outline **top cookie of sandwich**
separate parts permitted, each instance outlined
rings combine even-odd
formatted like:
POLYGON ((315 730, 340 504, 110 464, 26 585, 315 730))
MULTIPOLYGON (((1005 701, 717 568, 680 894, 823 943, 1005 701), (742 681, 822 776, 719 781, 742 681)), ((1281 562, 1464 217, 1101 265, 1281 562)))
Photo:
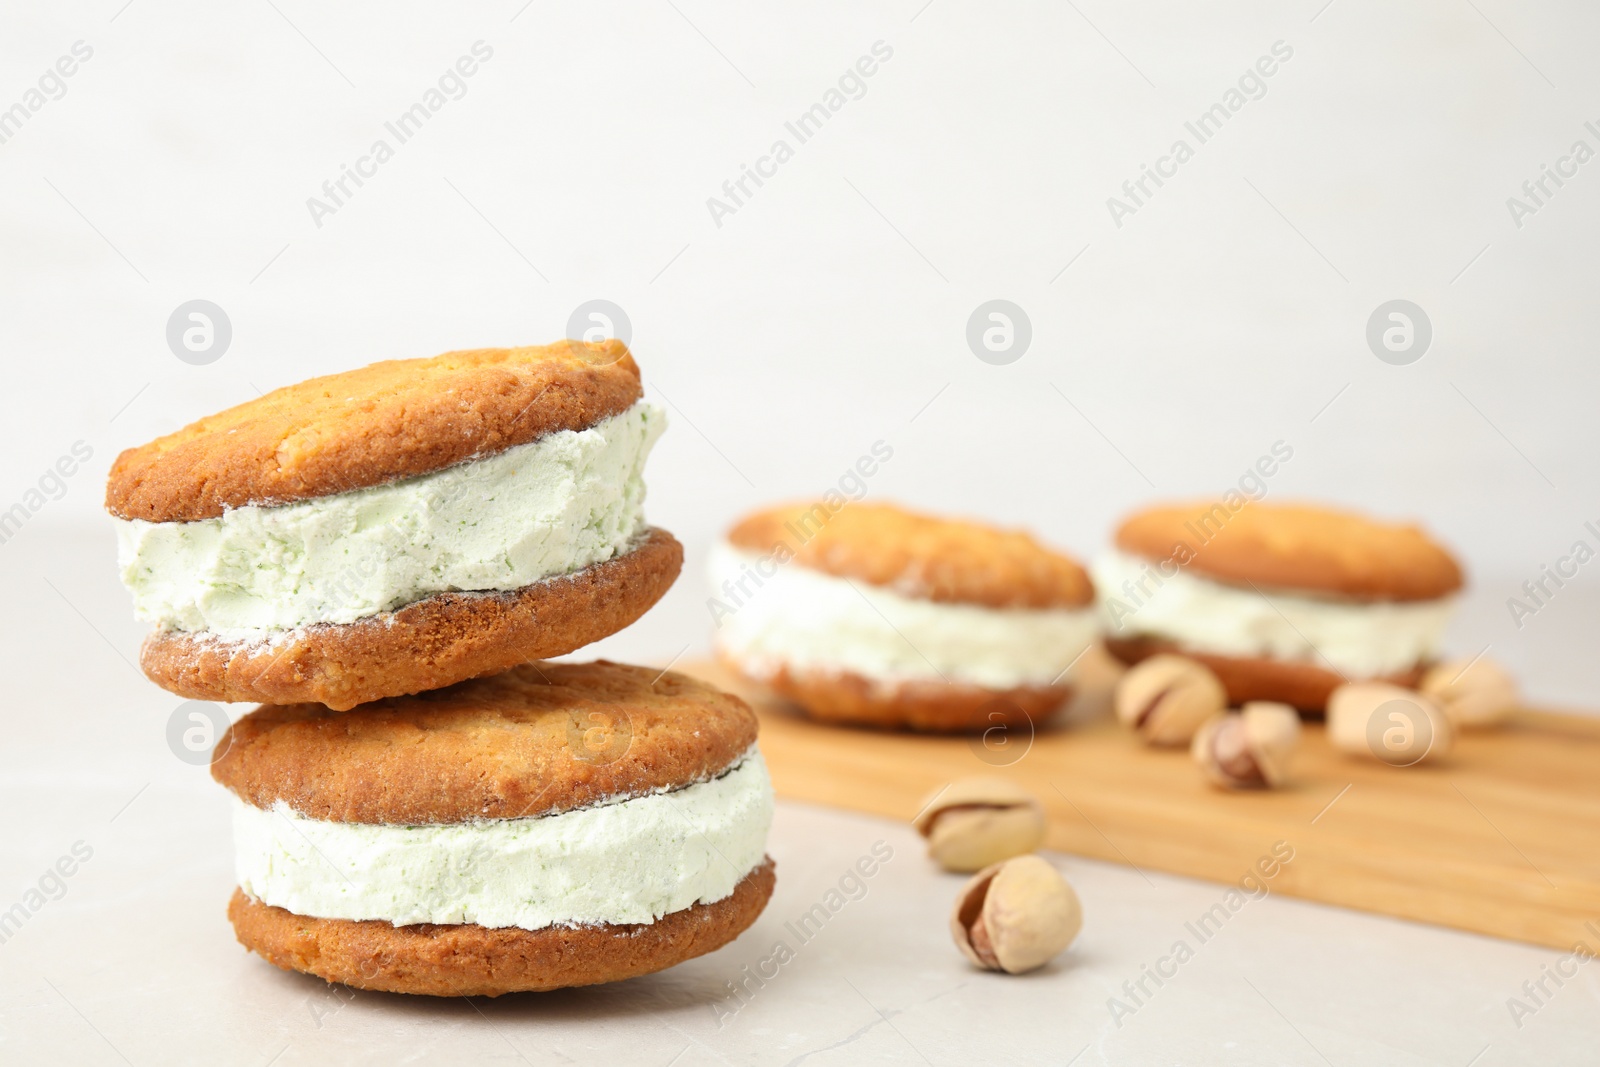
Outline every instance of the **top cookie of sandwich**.
POLYGON ((1116 545, 1123 550, 1156 561, 1172 557, 1189 569, 1224 582, 1303 591, 1368 600, 1416 601, 1439 598, 1460 589, 1464 579, 1455 558, 1417 526, 1381 522, 1356 513, 1311 505, 1272 505, 1248 501, 1235 511, 1219 501, 1209 500, 1150 508, 1127 519, 1116 532, 1116 545))
POLYGON ((1093 600, 1093 586, 1083 568, 1069 557, 1046 548, 1025 532, 1001 529, 975 522, 932 517, 886 504, 851 503, 833 510, 823 503, 802 503, 771 508, 748 516, 733 527, 726 538, 734 547, 758 554, 771 553, 835 577, 857 580, 915 599, 1007 609, 1075 608, 1093 600))
POLYGON ((456 351, 432 358, 386 361, 278 389, 124 453, 113 463, 107 487, 105 506, 116 517, 160 522, 191 521, 214 517, 235 506, 282 504, 364 488, 434 471, 565 430, 580 430, 628 408, 642 396, 638 367, 621 341, 592 344, 566 340, 547 346, 456 351))
POLYGON ((419 694, 375 701, 350 712, 334 712, 319 704, 263 705, 241 719, 219 741, 211 769, 214 779, 254 806, 269 809, 281 800, 301 816, 337 822, 420 825, 536 816, 575 809, 610 799, 678 788, 719 775, 755 743, 756 717, 744 701, 681 674, 603 661, 588 663, 531 662, 505 673, 419 694))

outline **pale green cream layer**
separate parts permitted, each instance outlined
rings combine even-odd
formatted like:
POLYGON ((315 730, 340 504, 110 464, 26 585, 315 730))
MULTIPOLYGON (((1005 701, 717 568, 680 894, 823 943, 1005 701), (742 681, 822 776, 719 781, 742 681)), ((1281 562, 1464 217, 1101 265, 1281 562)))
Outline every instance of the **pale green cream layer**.
POLYGON ((731 772, 684 788, 543 817, 418 826, 341 823, 301 817, 282 803, 267 811, 234 798, 237 882, 252 897, 296 914, 321 918, 512 927, 535 930, 554 925, 650 923, 670 913, 725 898, 763 859, 773 811, 773 792, 762 756, 752 748, 731 772))
POLYGON ((1149 559, 1111 550, 1095 561, 1093 573, 1107 634, 1119 637, 1147 635, 1196 651, 1225 656, 1323 664, 1351 679, 1378 677, 1407 670, 1435 655, 1455 605, 1455 597, 1405 602, 1356 600, 1276 589, 1266 590, 1225 584, 1184 570, 1164 577, 1149 559))
POLYGON ((883 587, 851 582, 791 562, 766 575, 758 556, 722 542, 713 549, 709 568, 717 597, 726 596, 729 585, 754 574, 761 582, 730 611, 720 616, 714 640, 718 648, 758 677, 784 669, 830 673, 849 672, 888 683, 912 680, 934 682, 958 681, 993 689, 1051 685, 1058 681, 1098 635, 1098 618, 1094 608, 998 609, 972 604, 941 603, 904 596, 883 587))
POLYGON ((285 505, 241 507, 214 518, 190 522, 117 521, 121 575, 140 618, 169 629, 210 632, 224 638, 255 638, 313 623, 348 623, 443 592, 512 590, 622 555, 643 530, 644 462, 666 423, 663 409, 643 401, 582 431, 561 431, 503 452, 403 481, 285 505))

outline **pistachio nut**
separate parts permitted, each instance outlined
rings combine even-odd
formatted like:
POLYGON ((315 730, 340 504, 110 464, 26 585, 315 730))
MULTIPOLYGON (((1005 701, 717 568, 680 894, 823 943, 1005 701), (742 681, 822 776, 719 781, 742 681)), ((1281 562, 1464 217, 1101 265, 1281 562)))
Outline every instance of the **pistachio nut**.
POLYGON ((1082 908, 1076 893, 1052 865, 1037 855, 1025 855, 987 867, 967 882, 958 896, 949 923, 957 947, 973 963, 981 968, 1019 974, 1040 967, 1068 947, 1082 927, 1082 908))
POLYGON ((1443 755, 1453 744, 1454 730, 1449 719, 1431 699, 1415 691, 1381 682, 1358 682, 1339 686, 1330 696, 1327 706, 1327 729, 1330 743, 1345 752, 1372 756, 1394 766, 1410 766, 1425 758, 1443 755))
POLYGON ((1191 749, 1192 757, 1215 783, 1231 788, 1272 788, 1286 780, 1289 760, 1299 741, 1300 726, 1298 713, 1289 705, 1275 702, 1257 701, 1246 703, 1239 712, 1227 712, 1208 721, 1195 736, 1191 749))
POLYGON ((1488 727, 1501 724, 1509 718, 1519 704, 1516 684, 1510 674, 1494 662, 1481 657, 1472 661, 1454 661, 1437 664, 1426 672, 1419 687, 1421 693, 1434 701, 1457 728, 1488 727))
POLYGON ((1226 708, 1226 693, 1216 675, 1201 663, 1177 655, 1161 654, 1138 663, 1119 681, 1115 696, 1116 713, 1122 722, 1138 731, 1146 742, 1153 745, 1188 745, 1203 723, 1226 708))
POLYGON ((952 783, 927 798, 913 825, 928 841, 928 855, 947 871, 973 872, 997 862, 1034 851, 1045 837, 1045 814, 1042 806, 1031 793, 1007 779, 995 777, 973 777, 952 783))

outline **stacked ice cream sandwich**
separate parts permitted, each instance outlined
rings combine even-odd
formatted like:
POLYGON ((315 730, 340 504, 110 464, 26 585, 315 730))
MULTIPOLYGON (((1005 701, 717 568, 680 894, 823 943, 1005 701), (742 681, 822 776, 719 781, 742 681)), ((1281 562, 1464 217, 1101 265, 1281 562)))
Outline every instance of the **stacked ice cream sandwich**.
POLYGON ((185 698, 264 702, 219 739, 211 772, 233 794, 238 883, 229 914, 241 942, 277 965, 364 988, 441 995, 487 995, 609 981, 661 969, 730 942, 762 912, 775 880, 764 846, 773 802, 752 712, 742 701, 679 675, 612 663, 546 663, 630 625, 664 595, 681 569, 682 549, 669 533, 644 524, 642 466, 664 425, 663 411, 643 399, 638 368, 622 343, 457 351, 431 359, 392 361, 283 388, 122 454, 113 466, 105 503, 117 522, 121 573, 140 617, 155 624, 140 658, 150 680, 185 698))

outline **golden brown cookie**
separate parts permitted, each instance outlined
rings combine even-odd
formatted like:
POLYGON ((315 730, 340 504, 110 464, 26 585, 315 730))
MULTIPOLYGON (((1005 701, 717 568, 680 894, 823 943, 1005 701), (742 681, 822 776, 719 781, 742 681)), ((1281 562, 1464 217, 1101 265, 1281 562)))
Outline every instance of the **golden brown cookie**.
POLYGON ((877 728, 942 733, 977 733, 993 728, 1044 727, 1066 704, 1074 692, 1071 685, 1032 686, 998 690, 968 684, 931 681, 879 682, 851 672, 798 672, 785 667, 759 678, 751 677, 732 657, 724 657, 725 666, 797 705, 811 717, 821 721, 877 728))
POLYGON ((1304 504, 1268 504, 1240 499, 1235 507, 1223 501, 1209 500, 1149 508, 1126 519, 1117 531, 1115 542, 1121 550, 1155 561, 1170 559, 1207 578, 1238 585, 1312 592, 1366 600, 1411 601, 1437 599, 1462 587, 1462 572, 1454 557, 1417 526, 1386 523, 1351 512, 1304 504))
MULTIPOLYGON (((1174 653, 1204 664, 1218 677, 1227 692, 1229 705, 1238 706, 1248 701, 1278 701, 1307 712, 1321 713, 1334 689, 1346 683, 1347 679, 1313 662, 1226 656, 1190 650, 1174 642, 1147 638, 1119 638, 1105 637, 1105 648, 1124 663, 1131 665, 1156 654, 1174 653)), ((1419 664, 1409 670, 1374 680, 1415 688, 1428 665, 1419 664)))
POLYGON ((393 925, 386 922, 308 918, 253 900, 237 889, 227 911, 240 943, 277 966, 363 989, 440 996, 494 996, 517 991, 536 991, 609 982, 655 972, 722 947, 748 928, 764 909, 776 881, 770 859, 747 875, 730 896, 710 904, 697 904, 647 924, 550 927, 536 931, 469 925, 393 925))
POLYGON ((342 714, 316 704, 260 707, 236 722, 218 743, 211 775, 247 803, 266 810, 281 801, 303 816, 327 821, 384 824, 429 824, 526 817, 562 812, 622 796, 640 795, 714 777, 739 759, 756 741, 758 720, 744 701, 684 675, 604 661, 589 663, 530 663, 501 674, 413 696, 390 698, 342 714))
POLYGON ((682 568, 682 546, 667 532, 653 528, 630 552, 571 574, 543 580, 509 593, 440 593, 396 610, 346 624, 316 624, 254 642, 226 642, 206 632, 154 630, 144 643, 140 660, 147 677, 167 690, 192 699, 289 704, 314 700, 341 712, 362 703, 417 692, 500 671, 527 661, 566 654, 629 626, 665 594, 682 568))
POLYGON ((1084 569, 1069 557, 1049 549, 1024 532, 915 513, 890 504, 848 503, 836 509, 818 502, 782 506, 751 514, 729 531, 728 540, 736 548, 785 560, 831 575, 887 588, 903 596, 943 603, 963 603, 995 608, 1070 608, 1089 604, 1094 590, 1084 569))
POLYGON ((116 517, 157 522, 190 521, 220 516, 228 508, 289 503, 378 485, 486 456, 561 430, 580 430, 628 408, 642 395, 638 368, 620 341, 592 344, 568 340, 545 346, 457 351, 428 359, 394 360, 286 386, 121 454, 112 466, 104 506, 116 517))

